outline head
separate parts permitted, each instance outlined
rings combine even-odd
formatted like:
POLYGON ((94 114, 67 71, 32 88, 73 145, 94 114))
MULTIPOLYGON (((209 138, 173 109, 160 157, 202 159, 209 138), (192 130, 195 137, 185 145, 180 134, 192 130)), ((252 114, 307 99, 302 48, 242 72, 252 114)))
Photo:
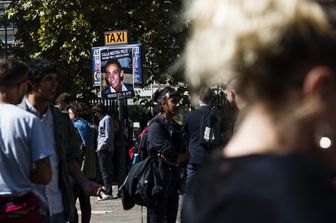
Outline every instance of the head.
POLYGON ((248 0, 213 0, 207 1, 195 0, 190 10, 189 15, 193 23, 193 32, 186 49, 186 72, 191 82, 197 85, 204 80, 224 83, 231 78, 235 78, 237 82, 237 89, 244 100, 251 106, 261 105, 267 108, 270 114, 277 118, 279 124, 285 119, 299 126, 308 125, 313 129, 321 123, 327 123, 336 129, 336 108, 335 104, 336 98, 335 64, 334 59, 336 55, 336 37, 332 26, 333 20, 319 2, 311 0, 262 0, 257 2, 248 0), (217 55, 214 57, 205 57, 202 55, 217 55), (197 64, 205 65, 200 68, 197 64))
POLYGON ((170 87, 163 87, 165 88, 159 89, 153 94, 153 100, 158 103, 160 110, 160 112, 164 115, 168 117, 173 117, 178 114, 179 110, 180 96, 179 94, 174 88, 170 87))
POLYGON ((105 105, 99 103, 95 105, 94 105, 92 109, 92 111, 96 117, 97 116, 99 118, 106 114, 107 114, 107 110, 105 105))
POLYGON ((26 64, 16 59, 9 59, 5 60, 0 60, 0 94, 3 95, 2 100, 6 103, 16 104, 20 102, 26 90, 26 85, 28 78, 28 68, 26 64))
POLYGON ((214 95, 212 90, 211 88, 207 86, 204 86, 200 88, 198 92, 199 99, 200 103, 203 103, 209 105, 212 103, 214 95))
POLYGON ((121 92, 122 90, 122 83, 121 85, 123 78, 123 70, 121 69, 121 65, 119 61, 117 61, 119 60, 114 58, 107 61, 104 67, 106 76, 105 80, 107 85, 112 86, 117 92, 121 92))
POLYGON ((246 106, 246 104, 245 102, 242 98, 237 88, 237 82, 235 79, 231 79, 226 83, 225 92, 226 98, 231 105, 237 107, 239 110, 246 106))
POLYGON ((89 110, 88 106, 83 102, 74 101, 69 103, 66 108, 68 112, 70 120, 73 120, 77 118, 84 118, 84 119, 88 116, 89 110))
POLYGON ((41 99, 43 99, 47 101, 53 101, 56 95, 56 92, 58 84, 57 76, 58 76, 57 70, 54 64, 50 61, 45 59, 40 59, 42 60, 35 60, 30 62, 29 65, 29 73, 28 90, 28 94, 33 94, 41 99))
POLYGON ((55 104, 62 109, 65 110, 69 104, 73 101, 73 97, 68 93, 66 92, 64 92, 60 94, 56 99, 55 104))

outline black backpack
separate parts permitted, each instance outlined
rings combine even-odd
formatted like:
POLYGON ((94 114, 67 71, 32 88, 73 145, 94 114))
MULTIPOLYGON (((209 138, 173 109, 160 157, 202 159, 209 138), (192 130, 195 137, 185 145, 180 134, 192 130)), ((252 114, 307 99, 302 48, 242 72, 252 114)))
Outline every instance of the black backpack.
POLYGON ((164 193, 163 185, 158 169, 158 159, 152 155, 141 161, 133 165, 130 170, 124 182, 119 189, 122 193, 122 204, 124 210, 128 210, 134 207, 135 204, 143 206, 147 206, 148 204, 154 197, 164 193))
POLYGON ((208 107, 210 108, 206 108, 206 110, 203 114, 201 121, 200 135, 201 139, 201 145, 208 151, 210 151, 224 144, 224 118, 220 111, 215 107, 208 107))

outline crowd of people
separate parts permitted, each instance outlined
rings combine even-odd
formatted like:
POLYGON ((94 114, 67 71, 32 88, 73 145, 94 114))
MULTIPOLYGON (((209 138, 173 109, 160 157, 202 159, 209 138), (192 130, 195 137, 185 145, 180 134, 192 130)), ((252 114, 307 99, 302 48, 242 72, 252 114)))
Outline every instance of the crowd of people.
MULTIPOLYGON (((196 0, 191 2, 187 15, 191 22, 191 35, 187 42, 184 57, 187 78, 197 91, 198 105, 184 116, 183 123, 176 122, 175 118, 180 112, 181 94, 174 88, 169 86, 158 89, 152 96, 158 111, 148 122, 148 130, 145 146, 147 156, 154 157, 160 183, 154 196, 147 200, 147 223, 176 222, 179 208, 179 195, 183 194, 183 206, 181 212, 181 222, 228 222, 241 223, 252 222, 303 223, 336 222, 336 193, 333 179, 336 169, 335 131, 336 127, 336 79, 335 75, 336 35, 333 27, 336 21, 325 1, 301 0, 263 0, 256 2, 248 0, 196 0), (221 108, 213 106, 214 93, 208 82, 226 85, 227 104, 221 108), (211 58, 203 55, 217 55, 211 58)), ((57 71, 51 62, 43 59, 26 63, 16 59, 0 60, 0 222, 16 223, 21 222, 79 222, 75 202, 79 199, 83 222, 90 222, 91 214, 90 196, 98 196, 98 200, 112 200, 113 155, 116 150, 114 121, 103 104, 97 104, 90 108, 87 104, 77 101, 68 93, 61 94, 53 105, 57 90, 57 71), (102 186, 97 183, 97 173, 102 176, 102 186), (92 115, 96 116, 98 123, 92 123, 92 115)), ((112 84, 115 76, 123 77, 118 63, 112 61, 106 65, 107 81, 112 84)))
MULTIPOLYGON (((91 214, 90 196, 98 196, 98 200, 112 200, 113 160, 113 155, 116 148, 114 122, 103 104, 97 104, 90 108, 86 103, 78 101, 68 93, 61 93, 55 100, 58 84, 58 74, 57 70, 52 62, 44 59, 31 61, 27 64, 16 59, 7 59, 0 62, 1 68, 0 72, 1 100, 0 106, 3 111, 1 118, 1 155, 2 163, 8 167, 16 166, 20 168, 3 168, 1 176, 0 206, 6 210, 1 213, 1 220, 8 222, 19 222, 23 219, 27 222, 78 222, 78 216, 75 204, 78 198, 81 211, 81 222, 90 222, 91 214), (19 175, 23 176, 21 180, 17 181, 15 176, 19 175), (101 187, 98 183, 98 175, 101 175, 101 187), (98 121, 92 124, 94 115, 98 121), (18 174, 11 172, 17 170, 18 174), (26 154, 21 154, 23 149, 26 154), (17 110, 21 112, 12 112, 17 110)), ((184 183, 180 176, 181 170, 186 168, 192 149, 188 152, 185 137, 187 130, 173 119, 179 112, 181 96, 173 87, 165 87, 157 90, 153 96, 154 100, 157 104, 156 114, 148 123, 148 139, 146 147, 148 156, 156 156, 160 162, 158 167, 165 192, 154 198, 147 204, 148 222, 175 222, 177 217, 179 198, 184 183)), ((212 91, 209 87, 205 88, 207 100, 211 101, 212 91)))
POLYGON ((1 209, 0 222, 78 222, 78 218, 75 203, 78 197, 82 214, 82 222, 90 222, 91 209, 89 196, 94 195, 100 200, 112 199, 112 158, 114 134, 112 121, 111 117, 107 115, 105 106, 101 104, 95 105, 92 110, 83 102, 74 101, 70 94, 63 93, 58 97, 54 106, 58 83, 57 77, 58 73, 53 63, 44 59, 31 61, 27 64, 17 59, 9 59, 0 61, 0 96, 1 118, 1 152, 0 203, 1 209), (103 180, 103 187, 96 182, 96 166, 99 166, 103 180), (93 112, 100 121, 97 126, 91 123, 93 112), (96 165, 96 153, 98 158, 99 165, 96 165))

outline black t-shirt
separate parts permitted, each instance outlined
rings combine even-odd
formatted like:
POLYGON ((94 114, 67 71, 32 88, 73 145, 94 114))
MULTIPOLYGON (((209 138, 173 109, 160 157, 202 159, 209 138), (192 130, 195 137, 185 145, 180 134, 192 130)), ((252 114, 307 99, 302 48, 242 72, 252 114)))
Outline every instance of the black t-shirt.
POLYGON ((193 182, 189 197, 184 200, 184 219, 188 222, 193 223, 204 222, 208 223, 213 222, 236 223, 336 223, 336 197, 334 189, 330 183, 330 179, 324 170, 314 158, 307 155, 296 155, 277 156, 269 155, 253 155, 227 159, 222 158, 209 162, 199 173, 193 182))

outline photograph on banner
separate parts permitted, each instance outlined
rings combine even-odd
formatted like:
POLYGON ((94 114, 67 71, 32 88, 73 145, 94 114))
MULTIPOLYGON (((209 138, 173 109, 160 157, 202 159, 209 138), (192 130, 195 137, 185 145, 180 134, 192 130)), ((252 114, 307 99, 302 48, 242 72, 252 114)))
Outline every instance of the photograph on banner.
POLYGON ((132 55, 133 57, 132 49, 130 48, 108 47, 100 50, 101 64, 101 96, 104 98, 125 98, 130 97, 134 94, 133 85, 133 62, 132 55))
POLYGON ((143 83, 141 52, 141 44, 127 44, 125 45, 104 46, 96 47, 92 47, 92 76, 93 82, 92 84, 94 88, 98 89, 97 94, 98 97, 112 98, 116 98, 127 97, 132 95, 133 91, 128 89, 132 89, 134 85, 142 85, 143 83), (124 85, 124 91, 116 90, 112 86, 119 82, 113 82, 108 80, 109 76, 105 69, 110 62, 108 64, 108 60, 117 59, 120 65, 122 73, 119 78, 124 85))

